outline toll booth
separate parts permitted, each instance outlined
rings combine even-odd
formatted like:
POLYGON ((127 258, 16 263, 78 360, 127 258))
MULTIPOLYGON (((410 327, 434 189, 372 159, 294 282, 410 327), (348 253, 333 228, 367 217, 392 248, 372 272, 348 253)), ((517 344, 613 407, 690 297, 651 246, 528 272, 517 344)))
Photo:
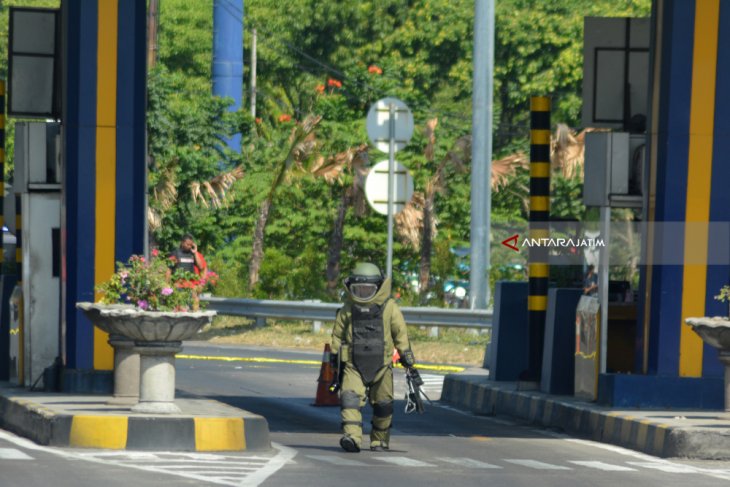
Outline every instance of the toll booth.
POLYGON ((10 300, 11 341, 10 346, 11 378, 26 386, 39 385, 45 369, 53 365, 60 353, 60 276, 61 262, 60 239, 61 192, 60 177, 60 126, 56 123, 32 122, 17 122, 15 128, 15 173, 13 193, 20 196, 14 200, 22 205, 15 212, 20 215, 21 227, 15 231, 20 234, 22 264, 17 286, 10 300))

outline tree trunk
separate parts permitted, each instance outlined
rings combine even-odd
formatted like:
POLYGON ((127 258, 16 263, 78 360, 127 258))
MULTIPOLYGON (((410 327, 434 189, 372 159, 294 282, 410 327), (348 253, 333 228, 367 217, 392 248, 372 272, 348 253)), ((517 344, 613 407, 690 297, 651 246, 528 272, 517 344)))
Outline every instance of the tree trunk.
POLYGON ((157 44, 159 19, 158 21, 159 0, 150 0, 147 18, 148 45, 147 60, 148 71, 155 67, 157 59, 158 44, 157 44))
POLYGON ((423 210, 423 226, 421 240, 420 262, 419 285, 419 291, 421 303, 425 303, 429 289, 431 265, 432 237, 431 229, 432 225, 432 214, 433 204, 435 197, 435 190, 426 195, 423 210))
POLYGON ((351 187, 344 191, 338 207, 337 214, 329 243, 326 274, 327 282, 327 289, 333 294, 338 287, 338 281, 340 270, 341 251, 343 246, 344 236, 344 228, 347 209, 351 203, 351 187))
POLYGON ((252 290, 259 280, 259 271, 263 257, 263 253, 265 230, 272 202, 271 198, 267 198, 261 205, 258 219, 256 225, 254 234, 253 245, 249 268, 249 282, 248 284, 249 290, 252 290))

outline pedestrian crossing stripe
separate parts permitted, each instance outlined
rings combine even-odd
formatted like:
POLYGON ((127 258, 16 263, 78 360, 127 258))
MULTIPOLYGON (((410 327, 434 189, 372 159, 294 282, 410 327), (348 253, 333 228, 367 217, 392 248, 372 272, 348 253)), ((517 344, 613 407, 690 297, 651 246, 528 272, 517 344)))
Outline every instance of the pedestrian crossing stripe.
POLYGON ((383 462, 392 464, 400 466, 411 467, 435 467, 435 465, 406 457, 393 456, 386 454, 388 456, 381 456, 375 457, 375 459, 383 462))
POLYGON ((441 457, 436 459, 444 462, 449 463, 468 468, 495 469, 501 469, 502 467, 477 460, 469 458, 461 458, 441 457))
POLYGON ((32 460, 34 458, 19 450, 11 448, 0 448, 0 460, 32 460))
POLYGON ((504 461, 518 465, 540 470, 571 470, 571 468, 563 466, 555 465, 533 460, 523 459, 505 459, 504 461))
POLYGON ((626 462, 631 465, 650 469, 654 469, 669 473, 697 473, 696 469, 690 466, 675 464, 655 462, 626 462))
POLYGON ((599 461, 572 461, 568 462, 571 463, 582 466, 596 469, 606 471, 636 471, 636 469, 615 465, 609 464, 599 461))
POLYGON ((359 461, 347 458, 341 456, 327 455, 307 455, 307 457, 335 465, 342 466, 369 466, 366 463, 359 461))

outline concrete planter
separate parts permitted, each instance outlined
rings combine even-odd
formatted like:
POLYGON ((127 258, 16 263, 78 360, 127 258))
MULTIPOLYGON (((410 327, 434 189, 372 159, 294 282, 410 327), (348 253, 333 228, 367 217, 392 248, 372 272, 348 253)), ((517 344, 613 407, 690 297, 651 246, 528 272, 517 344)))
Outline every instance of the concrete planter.
POLYGON ((688 318, 684 321, 691 326, 694 332, 698 334, 704 342, 718 349, 719 353, 719 358, 725 367, 724 380, 724 403, 726 415, 730 415, 730 320, 722 317, 697 317, 695 318, 688 318))
POLYGON ((88 302, 77 303, 77 308, 82 310, 92 323, 103 331, 109 334, 108 342, 114 350, 114 387, 113 398, 107 403, 114 405, 133 405, 137 403, 139 398, 139 367, 140 359, 139 354, 133 351, 134 341, 111 331, 109 327, 109 316, 102 316, 101 309, 105 308, 112 309, 134 309, 134 305, 99 305, 88 302))
MULTIPOLYGON (((139 356, 138 388, 140 401, 132 407, 132 412, 156 414, 172 414, 181 412, 174 403, 175 395, 175 355, 182 349, 182 341, 191 338, 216 315, 216 311, 178 312, 156 312, 140 310, 133 307, 87 303, 78 303, 78 307, 85 311, 95 325, 120 340, 110 338, 110 345, 124 340, 123 352, 139 356)), ((129 386, 129 369, 126 369, 124 377, 120 377, 126 391, 129 386)), ((115 399, 117 377, 115 360, 115 399)), ((125 364, 120 363, 123 369, 125 364)))

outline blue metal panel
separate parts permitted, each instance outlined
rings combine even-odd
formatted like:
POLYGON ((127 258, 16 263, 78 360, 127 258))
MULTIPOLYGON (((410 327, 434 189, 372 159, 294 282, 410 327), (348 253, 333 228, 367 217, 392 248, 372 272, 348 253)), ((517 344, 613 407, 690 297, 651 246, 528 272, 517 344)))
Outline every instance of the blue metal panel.
POLYGON ((64 106, 65 162, 66 250, 66 328, 67 366, 73 368, 93 368, 93 328, 87 318, 75 308, 76 301, 94 301, 94 295, 95 175, 96 126, 97 34, 98 5, 96 1, 68 0, 63 4, 67 10, 65 32, 67 43, 64 58, 67 67, 66 78, 66 93, 64 106))
POLYGON ((570 395, 574 394, 575 371, 576 331, 576 309, 583 293, 582 289, 557 289, 549 289, 546 315, 544 348, 540 391, 550 394, 565 394, 570 395))
POLYGON ((501 281, 496 283, 494 299, 494 315, 492 327, 492 333, 485 365, 490 369, 490 379, 498 381, 516 381, 521 372, 527 368, 528 362, 528 312, 527 308, 528 288, 528 282, 513 282, 501 281))
MULTIPOLYGON (((711 247, 715 243, 722 247, 713 250, 728 253, 730 248, 727 244, 727 234, 714 225, 722 225, 724 231, 727 232, 730 219, 730 193, 727 188, 730 177, 730 166, 727 158, 730 153, 730 98, 726 91, 730 83, 730 2, 720 2, 720 14, 718 40, 717 68, 713 150, 712 183, 710 198, 710 222, 722 222, 711 226, 709 238, 711 247)), ((723 285, 730 283, 730 264, 708 266, 707 275, 707 287, 706 316, 727 315, 728 311, 727 303, 721 303, 713 298, 723 285)), ((722 377, 724 369, 719 361, 717 350, 705 344, 703 352, 703 377, 716 376, 722 377)))
POLYGON ((146 66, 145 50, 146 28, 145 22, 146 6, 145 0, 132 0, 119 2, 117 92, 117 129, 116 200, 115 261, 126 261, 131 254, 140 254, 144 251, 145 193, 145 112, 146 66))
POLYGON ((679 409, 722 409, 724 401, 723 394, 723 379, 715 377, 709 378, 691 378, 674 376, 651 376, 627 374, 601 374, 599 378, 598 395, 598 404, 619 408, 656 408, 679 409))
MULTIPOLYGON (((661 75, 657 161, 656 221, 683 221, 685 217, 689 132, 695 0, 682 1, 666 1, 662 27, 661 75)), ((651 303, 651 318, 649 372, 667 375, 678 375, 682 285, 683 270, 681 266, 663 266, 654 270, 651 303)), ((673 239, 664 239, 659 236, 655 240, 654 254, 658 257, 681 243, 673 239)))

